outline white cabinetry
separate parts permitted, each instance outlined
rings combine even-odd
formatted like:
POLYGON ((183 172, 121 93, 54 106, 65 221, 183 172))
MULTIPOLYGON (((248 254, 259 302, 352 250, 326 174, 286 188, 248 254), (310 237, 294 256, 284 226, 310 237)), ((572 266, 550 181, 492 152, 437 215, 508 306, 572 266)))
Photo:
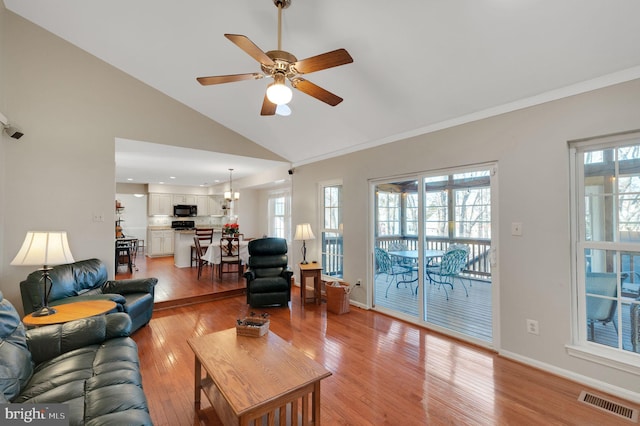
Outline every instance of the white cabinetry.
POLYGON ((209 215, 224 215, 225 213, 223 209, 222 210, 222 206, 224 202, 224 198, 221 196, 210 196, 208 202, 209 200, 209 215))
POLYGON ((157 215, 173 215, 172 202, 172 198, 171 194, 164 194, 150 193, 148 199, 148 216, 157 215))
POLYGON ((196 198, 197 211, 197 215, 200 216, 207 216, 211 214, 209 208, 209 199, 210 197, 206 195, 198 195, 196 198))
POLYGON ((147 253, 150 257, 157 256, 172 255, 174 251, 174 230, 149 230, 147 253))
POLYGON ((196 195, 184 194, 173 194, 173 205, 179 205, 177 204, 188 205, 195 205, 196 203, 196 195))

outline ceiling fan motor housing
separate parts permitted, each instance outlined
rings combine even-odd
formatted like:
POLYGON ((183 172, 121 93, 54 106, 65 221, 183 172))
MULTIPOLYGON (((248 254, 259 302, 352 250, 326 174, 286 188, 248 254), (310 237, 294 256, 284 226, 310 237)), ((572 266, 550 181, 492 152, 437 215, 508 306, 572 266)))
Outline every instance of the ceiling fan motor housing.
POLYGON ((274 62, 273 66, 261 64, 262 71, 266 74, 273 76, 277 73, 283 74, 289 79, 298 74, 298 73, 294 66, 297 61, 296 57, 288 52, 279 50, 267 51, 266 54, 274 62))

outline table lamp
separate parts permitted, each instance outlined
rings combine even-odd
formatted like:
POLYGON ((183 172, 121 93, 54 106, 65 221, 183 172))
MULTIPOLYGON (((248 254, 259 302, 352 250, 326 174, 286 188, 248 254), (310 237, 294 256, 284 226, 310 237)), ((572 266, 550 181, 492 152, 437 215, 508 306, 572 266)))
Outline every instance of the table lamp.
POLYGON ((310 240, 315 239, 315 237, 312 231, 310 223, 304 223, 296 225, 296 230, 294 240, 302 240, 303 242, 302 253, 303 251, 303 259, 302 264, 309 264, 306 260, 306 243, 305 245, 306 240, 310 240))
POLYGON ((29 266, 44 265, 41 269, 43 275, 42 279, 43 283, 42 303, 42 307, 31 315, 35 317, 54 314, 56 310, 48 306, 48 301, 52 288, 52 284, 49 274, 52 266, 75 262, 70 251, 66 232, 40 232, 28 231, 22 246, 15 258, 11 261, 10 265, 19 266, 29 266), (47 292, 47 281, 49 281, 49 288, 47 292))

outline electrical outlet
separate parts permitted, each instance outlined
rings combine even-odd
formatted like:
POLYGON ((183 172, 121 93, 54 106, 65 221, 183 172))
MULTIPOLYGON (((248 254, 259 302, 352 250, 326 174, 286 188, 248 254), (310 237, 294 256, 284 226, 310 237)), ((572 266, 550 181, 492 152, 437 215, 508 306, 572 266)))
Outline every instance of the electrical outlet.
POLYGON ((93 216, 93 222, 104 222, 104 214, 100 213, 94 213, 93 216))
POLYGON ((360 286, 361 284, 361 279, 360 278, 356 281, 355 285, 357 286, 360 286))
POLYGON ((537 320, 529 319, 526 320, 527 332, 535 335, 539 335, 539 324, 537 320))

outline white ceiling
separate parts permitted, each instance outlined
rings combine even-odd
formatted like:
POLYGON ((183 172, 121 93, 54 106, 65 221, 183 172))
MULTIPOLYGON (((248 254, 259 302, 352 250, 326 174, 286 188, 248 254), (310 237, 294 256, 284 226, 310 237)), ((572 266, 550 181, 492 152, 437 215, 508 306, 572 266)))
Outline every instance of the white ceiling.
POLYGON ((78 0, 4 0, 7 8, 272 151, 296 165, 384 143, 576 93, 640 77, 640 3, 636 0, 576 0, 550 1, 528 0, 408 0, 402 1, 362 0, 292 0, 291 7, 283 11, 283 48, 301 59, 344 47, 354 59, 354 63, 306 75, 307 79, 345 99, 335 108, 295 90, 291 104, 293 115, 262 117, 259 113, 268 79, 254 80, 204 87, 197 83, 194 77, 261 71, 258 63, 224 37, 224 33, 244 34, 264 51, 277 49, 277 10, 271 0, 191 1, 127 0, 94 1, 78 0))

